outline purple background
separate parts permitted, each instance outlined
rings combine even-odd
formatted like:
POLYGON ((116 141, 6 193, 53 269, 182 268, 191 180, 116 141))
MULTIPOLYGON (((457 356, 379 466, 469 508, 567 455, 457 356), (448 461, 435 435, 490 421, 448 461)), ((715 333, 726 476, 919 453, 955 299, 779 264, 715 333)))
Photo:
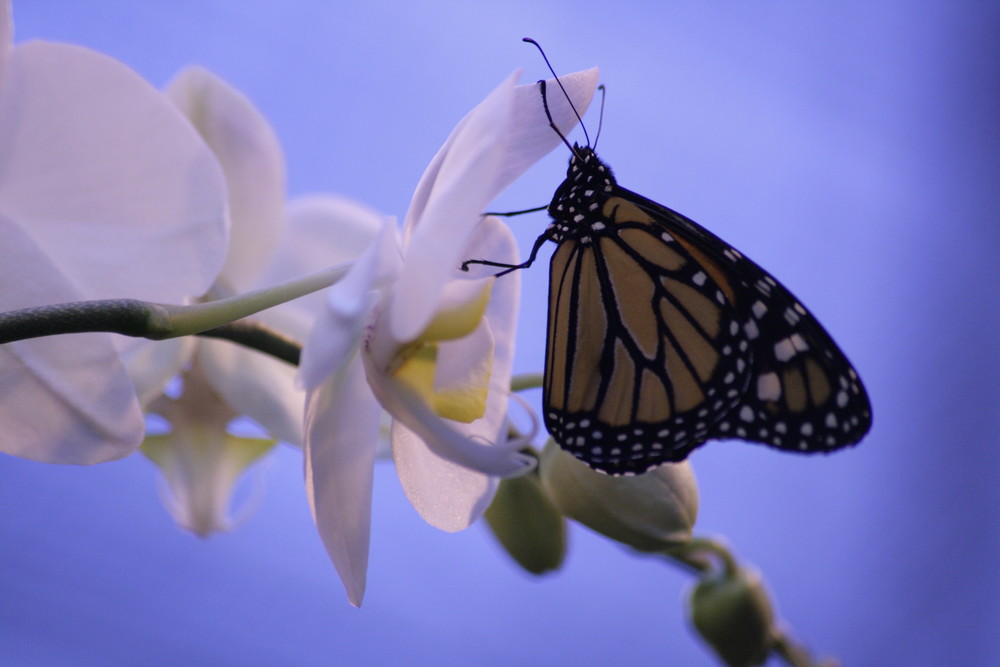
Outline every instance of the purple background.
MULTIPOLYGON (((703 495, 698 531, 725 537, 742 559, 761 569, 792 632, 820 653, 835 653, 848 665, 1000 665, 1000 511, 1000 327, 998 323, 1000 7, 992 3, 844 2, 821 7, 783 3, 639 3, 553 2, 456 3, 286 3, 21 0, 15 3, 15 39, 43 38, 78 43, 112 54, 160 86, 185 63, 204 64, 247 93, 272 122, 287 152, 290 194, 337 191, 402 217, 418 177, 456 121, 517 66, 529 81, 546 75, 541 59, 519 37, 539 39, 561 73, 598 65, 609 91, 600 148, 623 185, 693 217, 775 273, 818 315, 859 369, 874 403, 875 427, 859 448, 829 457, 797 457, 734 442, 710 444, 692 457, 703 495)), ((681 601, 688 575, 655 559, 640 559, 576 526, 563 570, 540 580, 517 570, 482 525, 452 536, 424 525, 404 498, 388 462, 377 469, 369 590, 362 610, 351 609, 310 521, 297 451, 283 447, 265 470, 268 489, 262 508, 234 533, 202 541, 176 529, 157 499, 154 467, 141 457, 85 469, 48 466, 0 456, 0 660, 6 664, 435 664, 713 664, 684 624, 681 601)), ((542 368, 546 273, 544 263, 526 275, 517 369, 542 368)), ((500 198, 494 208, 510 210, 545 204, 564 174, 565 151, 559 149, 500 198)), ((538 214, 512 220, 525 252, 546 221, 538 214)))

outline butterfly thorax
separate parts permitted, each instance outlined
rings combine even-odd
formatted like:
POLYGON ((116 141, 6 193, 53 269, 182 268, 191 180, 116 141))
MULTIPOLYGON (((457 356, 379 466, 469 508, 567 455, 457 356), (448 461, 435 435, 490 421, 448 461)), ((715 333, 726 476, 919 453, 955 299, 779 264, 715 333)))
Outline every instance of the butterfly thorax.
POLYGON ((604 203, 612 194, 617 184, 610 168, 602 162, 591 148, 575 145, 570 161, 566 178, 556 191, 548 210, 553 221, 549 231, 549 238, 558 243, 566 239, 573 239, 588 243, 592 235, 605 229, 605 217, 602 211, 604 203))

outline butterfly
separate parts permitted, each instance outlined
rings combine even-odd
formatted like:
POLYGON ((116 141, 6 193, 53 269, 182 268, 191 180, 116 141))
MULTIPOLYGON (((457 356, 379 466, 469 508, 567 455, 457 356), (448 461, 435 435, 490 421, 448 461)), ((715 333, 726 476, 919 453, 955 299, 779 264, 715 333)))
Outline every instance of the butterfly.
MULTIPOLYGON (((855 369, 828 333, 793 294, 764 269, 699 224, 669 208, 619 186, 610 169, 589 145, 569 144, 571 151, 567 175, 547 208, 552 222, 536 241, 526 263, 510 266, 475 259, 471 262, 508 267, 498 275, 530 266, 544 242, 557 244, 550 262, 547 338, 543 390, 543 422, 557 444, 598 471, 614 475, 638 475, 663 463, 681 461, 707 440, 737 438, 795 452, 828 452, 857 443, 871 428, 872 412, 868 395, 855 369)), ((557 133, 541 81, 541 98, 550 124, 557 133)))

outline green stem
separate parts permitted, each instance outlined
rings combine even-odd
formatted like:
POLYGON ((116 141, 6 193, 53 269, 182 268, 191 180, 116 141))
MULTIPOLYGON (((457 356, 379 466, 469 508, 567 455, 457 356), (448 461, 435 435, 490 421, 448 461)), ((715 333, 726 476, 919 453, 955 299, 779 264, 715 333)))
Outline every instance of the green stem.
POLYGON ((350 263, 342 263, 280 285, 214 301, 185 306, 150 303, 134 299, 99 300, 49 305, 19 310, 0 314, 0 344, 26 339, 51 335, 100 331, 158 340, 201 333, 224 326, 260 311, 330 286, 340 280, 349 268, 350 263))
POLYGON ((511 380, 511 391, 518 392, 543 386, 543 375, 540 373, 526 373, 513 376, 511 380))
POLYGON ((199 333, 198 336, 225 339, 270 355, 294 366, 299 366, 302 344, 258 322, 247 320, 241 320, 199 333))
POLYGON ((719 542, 706 537, 693 537, 684 544, 667 552, 668 557, 684 565, 692 568, 704 574, 712 570, 713 562, 708 556, 714 557, 721 565, 726 577, 733 577, 738 569, 738 564, 733 556, 725 546, 719 542))
POLYGON ((151 322, 166 315, 153 312, 160 306, 133 299, 117 299, 58 304, 12 311, 0 314, 0 344, 21 340, 59 334, 108 331, 130 336, 143 336, 151 327, 151 322))
MULTIPOLYGON (((730 551, 721 542, 703 537, 694 537, 683 545, 667 552, 668 557, 684 565, 695 569, 703 576, 710 574, 714 567, 721 565, 725 578, 732 579, 737 575, 739 565, 730 551)), ((807 648, 795 641, 785 629, 775 622, 771 629, 772 645, 771 652, 792 667, 839 667, 839 662, 833 658, 815 661, 807 648)))
POLYGON ((195 334, 230 323, 269 308, 330 286, 340 280, 350 267, 351 263, 345 262, 283 284, 219 300, 187 306, 160 306, 167 311, 169 319, 169 334, 161 337, 166 338, 195 334))

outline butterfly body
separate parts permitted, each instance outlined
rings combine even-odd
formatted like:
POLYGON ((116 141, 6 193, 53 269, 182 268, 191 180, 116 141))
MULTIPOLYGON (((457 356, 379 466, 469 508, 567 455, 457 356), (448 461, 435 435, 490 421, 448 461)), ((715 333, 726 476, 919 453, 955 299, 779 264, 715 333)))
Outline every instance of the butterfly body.
POLYGON ((611 474, 638 474, 665 462, 682 460, 709 438, 739 438, 797 452, 828 452, 857 442, 871 427, 871 410, 867 395, 854 369, 829 335, 793 295, 764 270, 703 227, 668 208, 622 188, 591 148, 575 146, 567 175, 548 208, 553 221, 536 245, 550 239, 557 244, 550 265, 549 306, 543 405, 546 428, 562 447, 597 470, 611 474))

